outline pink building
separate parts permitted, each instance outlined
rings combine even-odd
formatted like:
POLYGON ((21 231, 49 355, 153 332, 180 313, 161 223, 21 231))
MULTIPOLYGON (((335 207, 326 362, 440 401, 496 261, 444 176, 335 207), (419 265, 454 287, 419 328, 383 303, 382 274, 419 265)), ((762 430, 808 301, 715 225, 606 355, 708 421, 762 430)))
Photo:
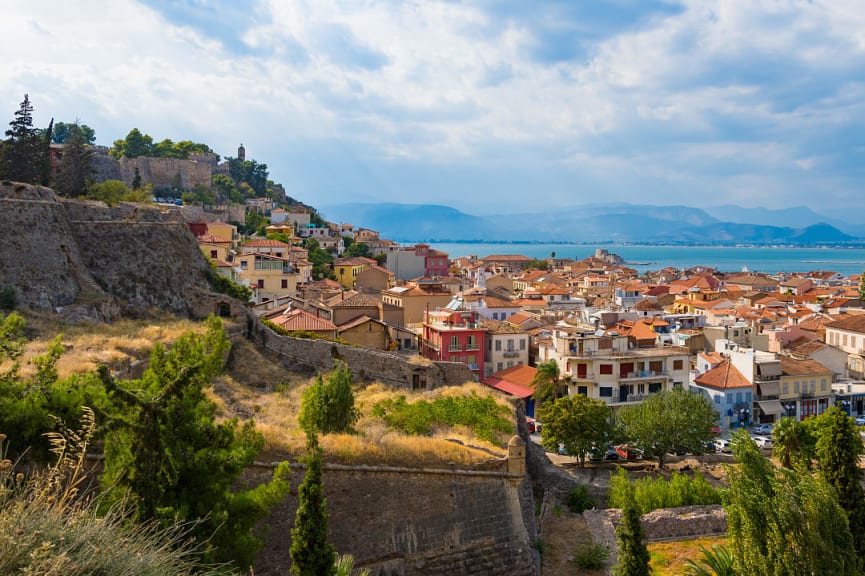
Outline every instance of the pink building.
POLYGON ((486 331, 480 323, 480 319, 474 311, 445 309, 426 312, 421 341, 421 355, 432 360, 465 363, 479 381, 484 378, 485 346, 486 331))

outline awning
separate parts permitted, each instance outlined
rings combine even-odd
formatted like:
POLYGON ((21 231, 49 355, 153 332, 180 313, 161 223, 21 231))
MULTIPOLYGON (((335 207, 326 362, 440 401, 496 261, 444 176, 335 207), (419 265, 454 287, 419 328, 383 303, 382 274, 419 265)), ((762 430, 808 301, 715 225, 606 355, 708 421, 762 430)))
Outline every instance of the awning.
POLYGON ((761 411, 766 415, 773 415, 784 414, 787 412, 779 400, 769 400, 767 401, 758 401, 757 403, 761 411))
POLYGON ((764 397, 767 396, 778 396, 780 393, 780 383, 777 381, 769 381, 765 382, 759 382, 760 395, 764 397))
POLYGON ((780 362, 775 360, 776 361, 762 362, 757 363, 758 370, 758 374, 763 377, 770 376, 782 376, 782 371, 780 362))

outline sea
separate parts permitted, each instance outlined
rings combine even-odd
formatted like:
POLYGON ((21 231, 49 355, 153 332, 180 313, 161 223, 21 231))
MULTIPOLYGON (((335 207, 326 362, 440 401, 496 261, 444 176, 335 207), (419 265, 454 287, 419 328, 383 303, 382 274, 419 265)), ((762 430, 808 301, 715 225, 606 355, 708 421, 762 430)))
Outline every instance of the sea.
POLYGON ((517 254, 540 259, 547 258, 554 254, 558 258, 582 259, 594 255, 598 247, 620 255, 628 266, 642 272, 661 269, 670 266, 680 269, 686 269, 700 265, 710 267, 723 272, 753 271, 771 274, 783 272, 832 271, 844 275, 859 274, 865 271, 865 248, 824 247, 711 246, 598 245, 547 243, 467 243, 430 243, 431 247, 448 253, 450 258, 472 255, 482 257, 494 254, 517 254))

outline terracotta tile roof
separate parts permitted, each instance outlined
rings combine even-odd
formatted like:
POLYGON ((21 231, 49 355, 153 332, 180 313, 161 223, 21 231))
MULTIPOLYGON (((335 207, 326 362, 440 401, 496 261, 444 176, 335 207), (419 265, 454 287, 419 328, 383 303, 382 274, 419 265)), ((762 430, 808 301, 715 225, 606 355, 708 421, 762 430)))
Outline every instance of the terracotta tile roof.
POLYGON ((531 258, 527 256, 523 255, 495 254, 481 258, 482 261, 488 262, 511 261, 515 261, 530 262, 531 258))
POLYGON ((736 389, 741 388, 752 388, 752 384, 730 361, 725 359, 722 363, 695 379, 695 383, 705 386, 720 390, 736 389))
POLYGON ((269 239, 253 239, 255 240, 250 240, 241 245, 241 248, 262 248, 266 247, 277 248, 290 248, 289 244, 280 241, 269 239))
POLYGON ((847 315, 833 322, 826 324, 824 327, 860 333, 865 333, 865 314, 854 314, 850 315, 847 315))
POLYGON ((780 356, 781 367, 783 375, 795 376, 832 374, 831 370, 816 360, 798 360, 785 356, 780 356))
POLYGON ((381 324, 379 321, 367 315, 360 315, 337 326, 338 333, 364 324, 371 321, 377 323, 381 324))
POLYGON ((376 307, 384 303, 379 299, 374 297, 374 296, 362 293, 355 293, 352 295, 348 295, 343 299, 341 299, 330 304, 330 307, 335 309, 338 308, 371 307, 376 307))
POLYGON ((699 356, 712 365, 716 365, 722 363, 726 358, 717 352, 700 352, 699 356))
POLYGON ((800 337, 788 344, 788 351, 792 354, 800 356, 808 356, 828 346, 828 345, 818 340, 810 340, 803 337, 800 337))
POLYGON ((320 332, 336 332, 336 325, 328 319, 318 317, 301 309, 297 308, 266 318, 271 322, 289 331, 298 331, 302 330, 320 332))
POLYGON ((507 321, 491 320, 485 320, 480 323, 491 335, 508 334, 521 334, 526 332, 520 328, 520 327, 507 321))
POLYGON ((493 296, 484 296, 483 298, 487 308, 513 308, 517 306, 513 302, 500 298, 493 296))
POLYGON ((536 373, 537 369, 534 367, 526 365, 517 365, 494 373, 490 376, 496 377, 531 389, 531 383, 536 373))

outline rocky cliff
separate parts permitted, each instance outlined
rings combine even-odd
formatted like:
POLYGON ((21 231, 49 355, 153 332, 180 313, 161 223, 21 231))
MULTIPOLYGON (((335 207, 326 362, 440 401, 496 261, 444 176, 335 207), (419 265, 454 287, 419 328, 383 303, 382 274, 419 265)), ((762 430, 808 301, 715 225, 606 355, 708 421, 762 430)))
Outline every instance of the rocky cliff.
POLYGON ((177 209, 124 203, 112 208, 98 202, 59 199, 51 189, 3 181, 0 185, 0 228, 3 232, 3 240, 0 244, 0 285, 12 286, 16 290, 19 305, 38 309, 89 308, 98 316, 108 308, 123 307, 129 315, 155 308, 189 316, 198 293, 207 289, 209 265, 177 209))

